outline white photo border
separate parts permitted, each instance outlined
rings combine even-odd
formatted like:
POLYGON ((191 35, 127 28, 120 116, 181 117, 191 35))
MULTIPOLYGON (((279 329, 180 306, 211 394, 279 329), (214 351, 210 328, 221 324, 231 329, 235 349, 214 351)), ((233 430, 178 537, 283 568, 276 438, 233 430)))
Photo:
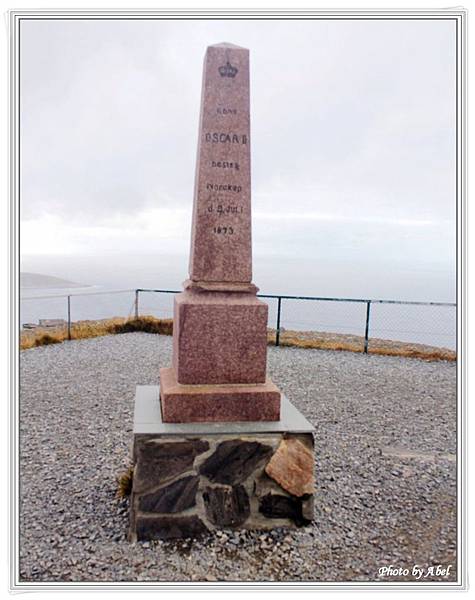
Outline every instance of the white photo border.
POLYGON ((215 590, 219 588, 230 590, 256 589, 293 590, 397 590, 401 591, 418 590, 467 590, 467 399, 466 395, 467 377, 466 352, 467 271, 466 267, 467 253, 467 140, 467 89, 466 66, 467 44, 467 14, 464 8, 441 9, 187 9, 116 9, 62 9, 40 10, 13 9, 8 12, 9 88, 9 237, 9 316, 10 355, 8 364, 10 397, 9 408, 9 516, 10 590, 15 592, 26 591, 71 591, 166 590, 215 590), (366 20, 431 19, 454 20, 456 28, 456 182, 457 247, 456 262, 457 284, 456 302, 457 309, 457 582, 452 582, 306 582, 124 582, 73 582, 69 583, 39 582, 21 582, 19 576, 19 323, 20 163, 20 44, 21 24, 22 20, 61 20, 66 19, 142 20, 217 19, 341 20, 366 20))

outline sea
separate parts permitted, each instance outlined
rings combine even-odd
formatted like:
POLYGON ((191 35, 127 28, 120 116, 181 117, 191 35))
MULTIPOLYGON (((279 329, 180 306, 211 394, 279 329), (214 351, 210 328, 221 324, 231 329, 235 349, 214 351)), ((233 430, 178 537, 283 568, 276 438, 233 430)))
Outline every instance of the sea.
MULTIPOLYGON (((411 302, 456 303, 456 270, 449 265, 388 262, 376 257, 366 261, 325 260, 292 256, 261 256, 253 257, 253 280, 260 289, 259 294, 325 298, 325 300, 287 299, 281 301, 281 328, 289 330, 316 331, 364 335, 367 305, 353 300, 385 300, 411 302)), ((71 295, 70 308, 72 321, 132 316, 135 309, 135 289, 179 291, 188 273, 187 256, 115 255, 97 256, 22 256, 20 271, 58 277, 75 283, 73 287, 50 287, 22 288, 20 292, 20 323, 38 323, 39 319, 67 319, 67 295, 71 295)), ((369 337, 419 343, 452 349, 456 349, 456 310, 454 306, 416 305, 372 302, 370 310, 369 337)), ((172 316, 173 293, 139 292, 139 312, 164 318, 172 316)), ((269 305, 269 327, 276 327, 277 298, 266 298, 269 305)))

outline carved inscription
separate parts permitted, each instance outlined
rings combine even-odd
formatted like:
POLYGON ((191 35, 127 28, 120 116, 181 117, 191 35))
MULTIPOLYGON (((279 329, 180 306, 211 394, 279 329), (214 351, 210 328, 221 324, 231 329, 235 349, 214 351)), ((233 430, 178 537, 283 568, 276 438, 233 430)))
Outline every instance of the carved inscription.
MULTIPOLYGON (((212 214, 220 216, 238 215, 243 213, 243 205, 227 204, 229 205, 221 204, 209 203, 207 209, 208 214, 212 214)), ((228 224, 222 223, 215 225, 215 219, 213 218, 214 223, 210 225, 214 234, 233 235, 235 232, 235 227, 231 226, 228 224)))
MULTIPOLYGON (((211 202, 208 205, 207 210, 208 214, 213 214, 221 216, 243 214, 243 206, 234 204, 218 204, 211 202)), ((226 198, 226 193, 231 193, 233 195, 240 194, 242 190, 242 186, 237 184, 225 184, 206 182, 206 190, 213 192, 218 192, 217 199, 220 200, 219 192, 226 198)), ((228 224, 221 224, 215 225, 215 220, 213 217, 213 223, 209 225, 212 229, 213 233, 221 235, 233 235, 235 230, 236 229, 228 224)), ((211 200, 212 196, 208 199, 211 200)))
POLYGON ((208 183, 206 184, 206 188, 207 190, 216 191, 221 191, 226 192, 226 191, 238 193, 241 192, 242 188, 240 185, 222 184, 218 184, 208 183))
POLYGON ((243 214, 243 206, 232 205, 224 206, 220 204, 216 205, 212 204, 209 204, 207 209, 209 213, 215 212, 220 215, 225 214, 243 214))
POLYGON ((239 171, 239 163, 231 161, 218 161, 212 160, 211 162, 211 166, 215 168, 232 169, 239 171))
MULTIPOLYGON (((210 181, 204 182, 204 188, 208 194, 206 211, 209 230, 214 234, 221 236, 237 235, 239 229, 237 226, 240 221, 237 217, 244 212, 243 206, 238 199, 242 192, 242 185, 232 181, 229 175, 230 182, 216 182, 210 181)), ((203 142, 214 146, 209 164, 213 169, 225 170, 235 172, 241 171, 239 162, 232 160, 219 160, 221 152, 230 152, 226 149, 236 148, 237 153, 242 151, 238 148, 249 144, 249 133, 240 133, 233 131, 215 131, 221 128, 218 123, 232 123, 234 117, 238 115, 238 109, 232 105, 235 103, 224 100, 222 104, 214 107, 215 112, 214 123, 207 126, 212 130, 203 131, 203 142)), ((220 76, 233 78, 237 71, 228 62, 220 68, 220 76)))
POLYGON ((208 143, 222 143, 243 144, 247 144, 247 135, 245 134, 228 133, 218 132, 206 132, 205 135, 205 141, 208 143))
POLYGON ((232 235, 234 232, 234 231, 233 227, 223 226, 217 226, 213 228, 213 232, 217 234, 228 234, 232 235))

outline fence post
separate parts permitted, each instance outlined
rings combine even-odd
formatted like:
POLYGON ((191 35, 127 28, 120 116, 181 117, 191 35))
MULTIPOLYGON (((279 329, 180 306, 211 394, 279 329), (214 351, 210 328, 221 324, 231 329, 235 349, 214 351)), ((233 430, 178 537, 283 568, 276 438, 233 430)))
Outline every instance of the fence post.
POLYGON ((366 317, 365 334, 364 349, 364 353, 368 353, 368 347, 369 331, 370 313, 371 301, 367 301, 366 317))
POLYGON ((68 340, 71 340, 71 296, 69 295, 67 296, 68 318, 68 340))
POLYGON ((280 340, 280 330, 281 310, 281 302, 282 298, 280 297, 278 298, 277 313, 276 336, 275 346, 279 346, 280 340))
POLYGON ((139 311, 139 304, 138 306, 139 298, 139 291, 137 288, 135 291, 135 319, 138 319, 139 311))

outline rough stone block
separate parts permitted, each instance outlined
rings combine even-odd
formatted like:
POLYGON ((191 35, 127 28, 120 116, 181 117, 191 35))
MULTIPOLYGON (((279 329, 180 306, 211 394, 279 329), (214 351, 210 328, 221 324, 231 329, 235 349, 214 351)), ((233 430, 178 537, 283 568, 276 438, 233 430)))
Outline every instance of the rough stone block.
POLYGON ((136 539, 140 541, 144 541, 156 539, 162 539, 196 537, 209 532, 201 519, 195 515, 174 517, 149 515, 141 515, 136 517, 136 539))
POLYGON ((250 504, 248 494, 242 485, 238 485, 230 488, 220 487, 207 487, 203 493, 203 498, 207 517, 213 524, 219 527, 234 527, 242 525, 250 515, 250 504))
POLYGON ((219 443, 214 453, 207 458, 202 464, 200 468, 200 474, 204 475, 212 482, 230 485, 240 483, 247 479, 260 463, 262 463, 272 455, 272 447, 255 441, 243 441, 239 439, 234 439, 219 443))
POLYGON ((181 384, 204 384, 263 383, 266 379, 267 324, 268 306, 251 294, 186 291, 175 296, 174 314, 173 361, 177 381, 181 384))
POLYGON ((138 502, 138 509, 143 512, 174 513, 180 512, 195 505, 196 503, 196 493, 198 488, 199 480, 199 476, 187 476, 157 490, 153 492, 140 496, 138 502))
POLYGON ((311 522, 304 518, 302 511, 302 501, 298 498, 274 494, 268 494, 259 500, 259 511, 265 516, 269 518, 287 518, 292 520, 299 526, 311 522))
POLYGON ((314 487, 314 459, 313 454, 299 439, 293 438, 288 439, 283 439, 275 453, 265 468, 265 472, 283 488, 290 493, 296 496, 300 496, 313 493, 314 487))
POLYGON ((205 452, 209 447, 208 441, 200 440, 189 440, 181 442, 158 442, 154 440, 142 441, 137 451, 137 461, 134 476, 134 491, 138 492, 155 487, 191 469, 195 458, 199 454, 205 452))

